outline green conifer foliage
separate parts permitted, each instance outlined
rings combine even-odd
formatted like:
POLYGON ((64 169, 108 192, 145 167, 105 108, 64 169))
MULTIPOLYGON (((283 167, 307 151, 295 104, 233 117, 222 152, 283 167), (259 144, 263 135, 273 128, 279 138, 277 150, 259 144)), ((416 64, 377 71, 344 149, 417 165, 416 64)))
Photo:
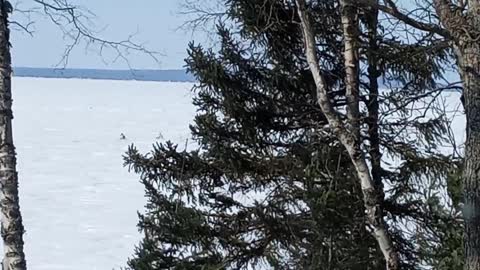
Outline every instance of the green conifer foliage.
MULTIPOLYGON (((190 44, 186 67, 196 78, 194 105, 199 109, 190 130, 197 148, 188 149, 170 142, 159 143, 147 154, 141 153, 132 145, 125 156, 125 164, 138 175, 145 187, 148 202, 140 217, 139 227, 145 236, 127 265, 135 270, 172 269, 180 270, 257 269, 365 270, 384 269, 383 259, 365 223, 362 195, 354 169, 345 151, 331 132, 317 103, 315 85, 304 56, 299 20, 292 1, 225 0, 226 16, 235 27, 229 29, 223 24, 218 24, 218 49, 209 49, 194 43, 190 44)), ((443 142, 447 123, 444 117, 434 111, 429 117, 420 115, 431 107, 411 105, 430 103, 439 92, 436 80, 448 58, 449 51, 430 42, 410 44, 396 40, 375 22, 376 12, 365 11, 362 15, 362 70, 361 79, 366 148, 372 161, 372 173, 378 186, 384 189, 383 208, 405 269, 422 269, 424 264, 433 265, 446 258, 430 254, 426 250, 443 250, 444 245, 455 249, 459 243, 449 243, 448 228, 460 225, 453 217, 449 201, 438 199, 430 207, 429 202, 442 196, 446 185, 428 186, 439 195, 426 195, 427 185, 433 178, 445 184, 448 173, 457 170, 451 157, 439 154, 437 147, 443 142), (381 159, 393 163, 373 162, 374 153, 382 155, 381 159), (427 241, 413 241, 420 235, 431 238, 427 241), (374 34, 369 35, 366 30, 373 22, 374 34)), ((332 100, 340 111, 345 104, 343 77, 342 34, 337 0, 311 2, 310 11, 317 37, 319 58, 327 78, 332 100)))

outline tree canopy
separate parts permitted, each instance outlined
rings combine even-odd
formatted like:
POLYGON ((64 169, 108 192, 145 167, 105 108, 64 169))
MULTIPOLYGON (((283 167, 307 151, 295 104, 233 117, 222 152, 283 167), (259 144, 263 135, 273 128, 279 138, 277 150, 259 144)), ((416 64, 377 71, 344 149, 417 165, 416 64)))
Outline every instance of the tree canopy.
MULTIPOLYGON (((125 156, 125 165, 140 176, 148 199, 145 212, 140 213, 139 227, 145 236, 127 265, 134 270, 172 269, 384 269, 386 263, 366 221, 362 192, 353 164, 344 147, 332 131, 319 105, 316 87, 306 59, 300 21, 294 1, 224 0, 229 28, 223 23, 217 24, 218 43, 214 50, 192 42, 188 48, 187 68, 196 78, 194 103, 199 111, 190 128, 196 149, 188 149, 168 141, 155 144, 151 152, 144 154, 131 145, 125 156)), ((375 186, 379 191, 382 215, 386 221, 403 269, 458 269, 461 265, 461 238, 458 234, 461 224, 457 216, 460 201, 458 172, 461 164, 457 156, 443 153, 441 148, 449 145, 449 123, 440 98, 445 91, 455 87, 438 83, 452 53, 448 46, 438 46, 433 37, 426 36, 413 42, 398 39, 391 33, 404 31, 392 25, 380 25, 378 10, 366 8, 359 12, 359 44, 360 134, 375 186)), ((344 122, 347 102, 343 45, 345 40, 338 0, 312 2, 308 7, 322 72, 325 76, 330 100, 344 122)))

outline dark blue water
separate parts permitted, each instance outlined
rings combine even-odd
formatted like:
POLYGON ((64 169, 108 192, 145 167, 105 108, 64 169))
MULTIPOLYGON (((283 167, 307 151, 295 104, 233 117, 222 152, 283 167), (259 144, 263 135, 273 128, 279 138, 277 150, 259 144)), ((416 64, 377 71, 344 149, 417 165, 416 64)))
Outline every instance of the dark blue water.
POLYGON ((15 67, 14 70, 14 76, 19 77, 31 77, 54 78, 69 78, 92 79, 115 80, 127 80, 150 81, 161 81, 184 82, 193 82, 194 78, 184 70, 116 70, 94 69, 75 69, 71 68, 65 69, 43 68, 15 67))
MULTIPOLYGON (((126 80, 149 81, 157 81, 162 82, 166 81, 175 82, 194 82, 195 78, 191 74, 187 74, 185 70, 119 70, 97 69, 81 69, 69 68, 65 69, 45 68, 15 67, 14 70, 14 76, 21 77, 61 78, 99 79, 106 80, 126 80)), ((396 84, 391 82, 386 86, 381 78, 379 81, 380 86, 384 88, 389 88, 404 85, 402 84, 396 84)), ((446 76, 450 82, 458 81, 458 75, 451 73, 447 73, 446 76)), ((438 82, 443 86, 444 82, 438 82)))

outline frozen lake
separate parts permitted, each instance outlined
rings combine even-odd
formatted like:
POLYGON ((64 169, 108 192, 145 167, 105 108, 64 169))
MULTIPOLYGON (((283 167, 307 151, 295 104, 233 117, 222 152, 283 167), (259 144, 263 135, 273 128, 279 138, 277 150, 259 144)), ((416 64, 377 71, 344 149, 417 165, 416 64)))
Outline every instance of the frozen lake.
MULTIPOLYGON (((143 186, 139 183, 138 176, 124 169, 122 156, 130 144, 135 143, 140 149, 147 151, 160 135, 165 139, 170 139, 182 145, 189 136, 188 126, 195 114, 195 109, 191 103, 190 83, 85 80, 70 79, 13 78, 14 106, 14 138, 17 148, 21 207, 26 230, 25 238, 27 262, 30 269, 37 270, 108 270, 123 267, 140 239, 136 226, 138 220, 137 211, 142 211, 145 204, 143 186), (122 132, 126 137, 125 141, 119 138, 122 132)), ((461 144, 464 136, 464 123, 462 115, 453 114, 454 123, 451 129, 461 144)), ((458 107, 458 94, 447 95, 446 104, 453 109, 458 107)))
POLYGON ((25 236, 27 263, 31 270, 108 270, 124 266, 140 237, 136 227, 138 210, 142 210, 144 205, 143 188, 138 180, 138 176, 128 172, 123 166, 122 156, 130 144, 134 143, 144 150, 148 150, 160 134, 165 138, 183 144, 189 135, 188 125, 195 113, 191 100, 190 83, 175 83, 65 79, 13 78, 14 111, 14 138, 17 148, 21 206, 26 232, 25 236), (120 140, 120 133, 125 133, 126 140, 120 140))

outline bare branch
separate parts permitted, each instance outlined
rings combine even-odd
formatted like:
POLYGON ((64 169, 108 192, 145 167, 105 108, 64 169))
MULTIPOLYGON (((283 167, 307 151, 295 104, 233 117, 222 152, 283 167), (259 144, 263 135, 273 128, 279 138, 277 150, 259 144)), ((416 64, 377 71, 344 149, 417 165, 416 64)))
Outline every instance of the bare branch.
MULTIPOLYGON (((95 14, 89 10, 80 6, 74 5, 67 0, 32 0, 37 5, 29 9, 22 9, 18 8, 14 10, 23 14, 29 18, 34 13, 46 15, 62 32, 64 37, 67 42, 62 58, 57 65, 65 67, 68 63, 72 51, 81 44, 86 44, 86 50, 94 45, 97 49, 99 54, 103 59, 105 50, 110 50, 115 54, 113 62, 117 61, 120 59, 130 66, 130 64, 127 56, 132 52, 139 52, 147 55, 156 62, 159 62, 158 56, 162 54, 158 52, 150 50, 143 44, 134 41, 134 35, 129 36, 123 40, 111 40, 103 38, 99 35, 100 31, 94 31, 95 23, 94 24, 95 14)), ((28 24, 12 22, 11 23, 30 34, 34 33, 28 28, 34 24, 30 18, 28 24)))
POLYGON ((35 23, 31 22, 26 23, 28 24, 23 24, 19 22, 15 21, 10 21, 9 23, 12 27, 12 29, 15 29, 16 27, 20 29, 31 36, 33 36, 34 32, 30 27, 35 23))
POLYGON ((215 23, 224 21, 226 16, 226 12, 220 8, 222 5, 214 0, 214 3, 208 4, 204 2, 198 3, 201 1, 191 0, 184 0, 181 10, 178 14, 188 16, 193 16, 193 18, 186 20, 179 28, 179 29, 195 31, 199 29, 203 30, 208 32, 212 30, 211 25, 215 23))
POLYGON ((21 31, 28 34, 28 35, 33 36, 34 32, 33 27, 34 26, 33 15, 38 14, 39 10, 38 8, 28 8, 26 9, 21 7, 22 2, 19 1, 14 3, 16 4, 13 7, 13 12, 11 12, 15 15, 15 19, 10 19, 9 23, 12 27, 12 29, 21 31))
POLYGON ((449 39, 452 37, 448 31, 437 24, 423 22, 410 17, 405 13, 399 10, 398 8, 392 0, 384 0, 386 3, 386 5, 382 5, 377 3, 377 1, 373 0, 358 0, 358 3, 363 6, 374 7, 385 13, 390 15, 406 24, 423 31, 430 32, 434 33, 449 39))

